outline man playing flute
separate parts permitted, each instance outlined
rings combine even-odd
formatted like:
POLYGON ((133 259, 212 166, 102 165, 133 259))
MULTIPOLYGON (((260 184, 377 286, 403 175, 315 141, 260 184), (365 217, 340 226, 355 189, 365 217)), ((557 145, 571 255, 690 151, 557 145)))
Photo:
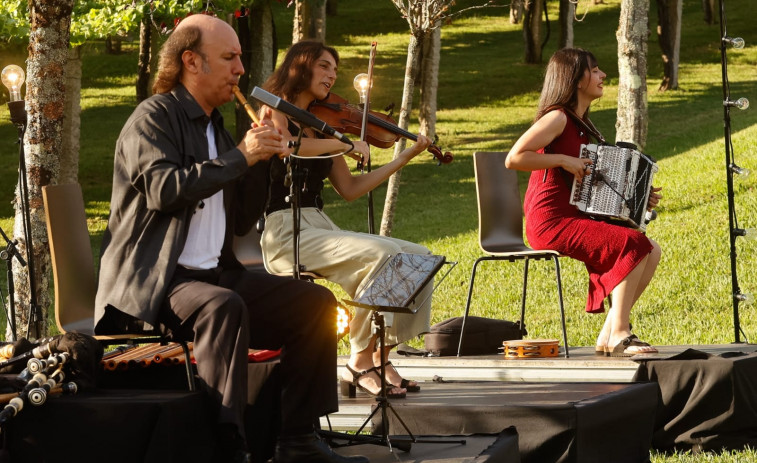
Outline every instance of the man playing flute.
POLYGON ((320 415, 337 411, 336 378, 335 298, 327 289, 313 283, 246 271, 231 252, 233 233, 244 234, 257 220, 266 203, 266 161, 278 153, 287 152, 280 135, 267 120, 253 126, 236 147, 217 108, 233 100, 233 89, 244 72, 239 41, 233 28, 218 18, 197 14, 183 20, 162 47, 153 96, 141 103, 125 124, 116 144, 110 218, 103 238, 94 330, 99 334, 127 332, 137 324, 162 325, 179 338, 193 339, 199 379, 217 407, 219 461, 250 461, 244 437, 243 413, 247 402, 247 348, 283 349, 281 360, 281 430, 274 457, 274 462, 368 462, 364 457, 340 457, 315 436, 313 425, 320 415))

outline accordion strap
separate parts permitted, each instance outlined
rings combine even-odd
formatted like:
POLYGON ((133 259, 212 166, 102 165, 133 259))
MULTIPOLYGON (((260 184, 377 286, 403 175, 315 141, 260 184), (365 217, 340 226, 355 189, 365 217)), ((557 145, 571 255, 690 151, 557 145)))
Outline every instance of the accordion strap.
POLYGON ((607 144, 606 140, 589 119, 585 120, 580 117, 571 109, 567 107, 556 105, 547 108, 546 112, 558 109, 563 111, 567 115, 590 135, 600 144, 607 144))
MULTIPOLYGON (((600 144, 607 144, 606 140, 590 120, 585 120, 580 117, 571 109, 567 107, 558 105, 549 106, 544 113, 555 110, 561 110, 577 124, 582 128, 600 144)), ((547 178, 548 169, 545 169, 542 182, 545 182, 547 178)), ((572 181, 566 178, 565 181, 570 185, 572 185, 572 181)))

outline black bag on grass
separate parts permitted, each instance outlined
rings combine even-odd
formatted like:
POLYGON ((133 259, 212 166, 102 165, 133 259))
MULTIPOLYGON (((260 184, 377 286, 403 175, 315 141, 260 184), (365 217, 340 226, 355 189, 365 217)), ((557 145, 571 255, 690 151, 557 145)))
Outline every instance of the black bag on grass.
MULTIPOLYGON (((500 353, 503 341, 508 340, 522 339, 522 334, 527 334, 525 330, 521 334, 520 321, 516 322, 479 317, 469 316, 466 321, 465 334, 461 351, 461 355, 488 355, 500 353)), ((438 323, 432 326, 429 333, 424 336, 425 349, 433 356, 455 356, 457 353, 462 325, 463 317, 454 317, 438 323)))

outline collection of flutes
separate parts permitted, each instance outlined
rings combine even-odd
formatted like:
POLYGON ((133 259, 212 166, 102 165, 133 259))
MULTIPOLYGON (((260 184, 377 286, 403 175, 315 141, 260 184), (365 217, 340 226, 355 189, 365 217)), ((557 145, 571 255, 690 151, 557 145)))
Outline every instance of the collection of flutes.
MULTIPOLYGON (((109 352, 104 355, 101 362, 102 367, 107 371, 122 371, 134 368, 144 368, 154 365, 181 365, 185 363, 185 357, 183 349, 181 345, 177 343, 169 343, 165 345, 158 344, 137 346, 131 345, 120 346, 109 352)), ((189 342, 187 345, 191 355, 193 347, 193 343, 189 342)), ((194 360, 193 355, 190 359, 194 360)))
POLYGON ((13 358, 15 351, 15 346, 12 344, 6 344, 1 347, 0 348, 0 362, 4 362, 12 358, 13 358))
POLYGON ((77 392, 78 388, 75 382, 64 383, 65 374, 63 368, 70 358, 70 354, 64 353, 49 353, 47 358, 30 357, 27 363, 27 367, 18 375, 19 379, 27 382, 21 391, 7 394, 0 394, 0 404, 5 404, 0 413, 0 431, 5 423, 20 412, 26 403, 37 407, 44 404, 49 396, 59 394, 73 394, 77 392))

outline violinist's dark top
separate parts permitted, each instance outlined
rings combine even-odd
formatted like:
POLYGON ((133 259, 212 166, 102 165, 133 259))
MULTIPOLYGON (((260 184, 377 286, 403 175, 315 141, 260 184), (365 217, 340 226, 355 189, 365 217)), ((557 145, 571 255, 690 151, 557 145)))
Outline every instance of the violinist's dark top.
MULTIPOLYGON (((303 175, 304 188, 300 196, 300 207, 316 207, 323 209, 323 202, 321 194, 324 186, 324 181, 329 175, 333 162, 332 158, 324 158, 302 159, 290 158, 303 175)), ((270 199, 266 213, 270 214, 277 211, 290 208, 290 204, 285 199, 290 193, 290 187, 284 184, 287 168, 283 160, 277 157, 272 157, 270 164, 270 199)), ((288 121, 288 130, 294 136, 298 136, 300 128, 291 121, 288 121)))

